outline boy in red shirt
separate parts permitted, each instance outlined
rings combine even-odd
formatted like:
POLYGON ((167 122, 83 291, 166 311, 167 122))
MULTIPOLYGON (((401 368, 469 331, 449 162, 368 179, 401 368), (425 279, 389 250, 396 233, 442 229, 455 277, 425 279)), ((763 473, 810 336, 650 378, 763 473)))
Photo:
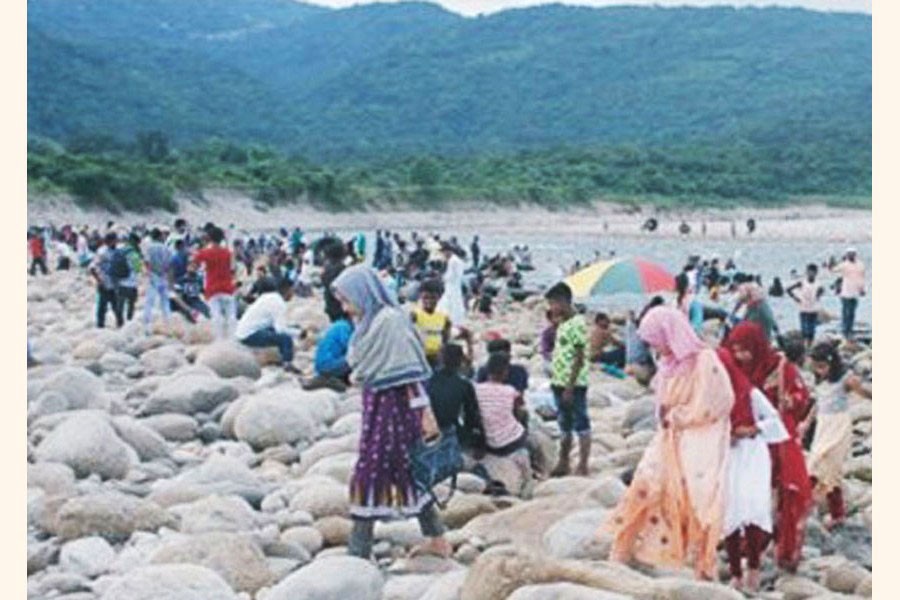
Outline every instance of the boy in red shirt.
POLYGON ((199 251, 194 255, 193 262, 204 267, 205 281, 204 294, 208 300, 215 339, 223 339, 229 337, 234 330, 237 319, 237 306, 234 295, 235 289, 233 277, 233 255, 229 248, 223 245, 224 235, 223 231, 217 227, 212 227, 209 232, 209 242, 207 246, 199 251))
POLYGON ((43 275, 48 275, 48 270, 46 264, 46 254, 43 239, 39 232, 33 231, 28 233, 29 248, 32 260, 30 268, 30 275, 34 276, 39 267, 43 275))

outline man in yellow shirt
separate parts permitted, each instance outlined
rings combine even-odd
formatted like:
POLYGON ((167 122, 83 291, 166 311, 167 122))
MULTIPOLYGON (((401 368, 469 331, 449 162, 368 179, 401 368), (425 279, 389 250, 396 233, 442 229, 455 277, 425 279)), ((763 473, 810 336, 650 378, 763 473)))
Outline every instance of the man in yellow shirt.
POLYGON ((426 357, 433 368, 437 366, 444 345, 450 341, 452 325, 448 316, 435 308, 443 292, 442 283, 438 280, 429 280, 422 283, 420 290, 420 297, 419 304, 412 310, 411 317, 417 329, 424 346, 426 357))

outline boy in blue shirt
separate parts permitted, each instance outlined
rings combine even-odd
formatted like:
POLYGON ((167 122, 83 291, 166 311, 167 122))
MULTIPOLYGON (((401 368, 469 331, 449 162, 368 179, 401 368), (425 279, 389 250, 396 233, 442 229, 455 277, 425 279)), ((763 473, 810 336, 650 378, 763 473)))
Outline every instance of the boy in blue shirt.
POLYGON ((353 331, 353 327, 347 316, 343 315, 331 324, 319 341, 316 348, 314 359, 315 376, 311 379, 303 382, 303 389, 308 390, 313 390, 325 387, 340 392, 345 391, 348 383, 351 369, 347 363, 347 355, 349 344, 353 331))

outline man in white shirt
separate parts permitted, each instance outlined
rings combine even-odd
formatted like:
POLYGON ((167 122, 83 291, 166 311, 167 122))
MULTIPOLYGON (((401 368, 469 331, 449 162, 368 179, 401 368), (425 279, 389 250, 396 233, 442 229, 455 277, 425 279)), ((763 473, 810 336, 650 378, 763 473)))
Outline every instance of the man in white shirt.
POLYGON ((236 337, 244 345, 255 348, 277 347, 285 370, 294 373, 300 373, 293 364, 294 346, 293 338, 299 334, 298 330, 286 326, 286 304, 293 296, 293 286, 287 278, 282 278, 279 282, 277 291, 263 293, 243 314, 237 325, 236 337))
POLYGON ((851 248, 846 251, 844 260, 833 269, 841 276, 841 284, 840 295, 842 306, 842 332, 845 340, 851 340, 854 326, 856 310, 858 305, 859 297, 865 295, 865 265, 858 259, 856 249, 851 248))

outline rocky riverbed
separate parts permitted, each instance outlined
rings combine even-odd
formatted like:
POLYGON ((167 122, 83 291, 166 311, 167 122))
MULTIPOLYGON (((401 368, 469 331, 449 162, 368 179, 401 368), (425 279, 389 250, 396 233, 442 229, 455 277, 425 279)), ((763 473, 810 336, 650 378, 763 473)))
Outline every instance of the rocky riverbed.
MULTIPOLYGON (((345 547, 349 531, 347 484, 354 463, 361 408, 358 390, 304 392, 296 379, 272 364, 275 357, 226 343, 212 344, 209 327, 178 322, 168 335, 158 323, 149 338, 136 320, 119 329, 95 330, 93 323, 93 289, 84 273, 68 272, 28 280, 28 335, 39 366, 28 369, 28 597, 74 600, 377 600, 620 600, 739 599, 742 595, 722 585, 693 582, 690 572, 635 569, 607 561, 610 541, 595 536, 598 525, 626 488, 619 477, 637 463, 654 427, 652 399, 641 385, 593 373, 589 397, 594 433, 590 476, 528 482, 502 462, 488 467, 520 496, 486 497, 480 478, 462 474, 458 490, 442 514, 454 552, 452 559, 407 556, 421 538, 416 520, 378 524, 373 563, 346 556, 345 547)), ((828 534, 817 516, 810 518, 803 563, 797 576, 777 575, 767 556, 763 598, 778 600, 871 597, 871 402, 853 400, 855 439, 845 481, 850 517, 841 532, 828 534)), ((536 375, 542 370, 534 348, 543 312, 538 300, 500 308, 497 319, 474 322, 476 331, 498 330, 514 341, 514 356, 536 375)), ((317 332, 327 324, 319 299, 293 299, 289 311, 291 324, 317 332)), ((548 463, 555 461, 556 427, 535 419, 533 425, 548 463)), ((854 369, 870 377, 871 353, 863 350, 854 357, 854 369)), ((297 366, 310 370, 312 346, 299 348, 297 366)))

